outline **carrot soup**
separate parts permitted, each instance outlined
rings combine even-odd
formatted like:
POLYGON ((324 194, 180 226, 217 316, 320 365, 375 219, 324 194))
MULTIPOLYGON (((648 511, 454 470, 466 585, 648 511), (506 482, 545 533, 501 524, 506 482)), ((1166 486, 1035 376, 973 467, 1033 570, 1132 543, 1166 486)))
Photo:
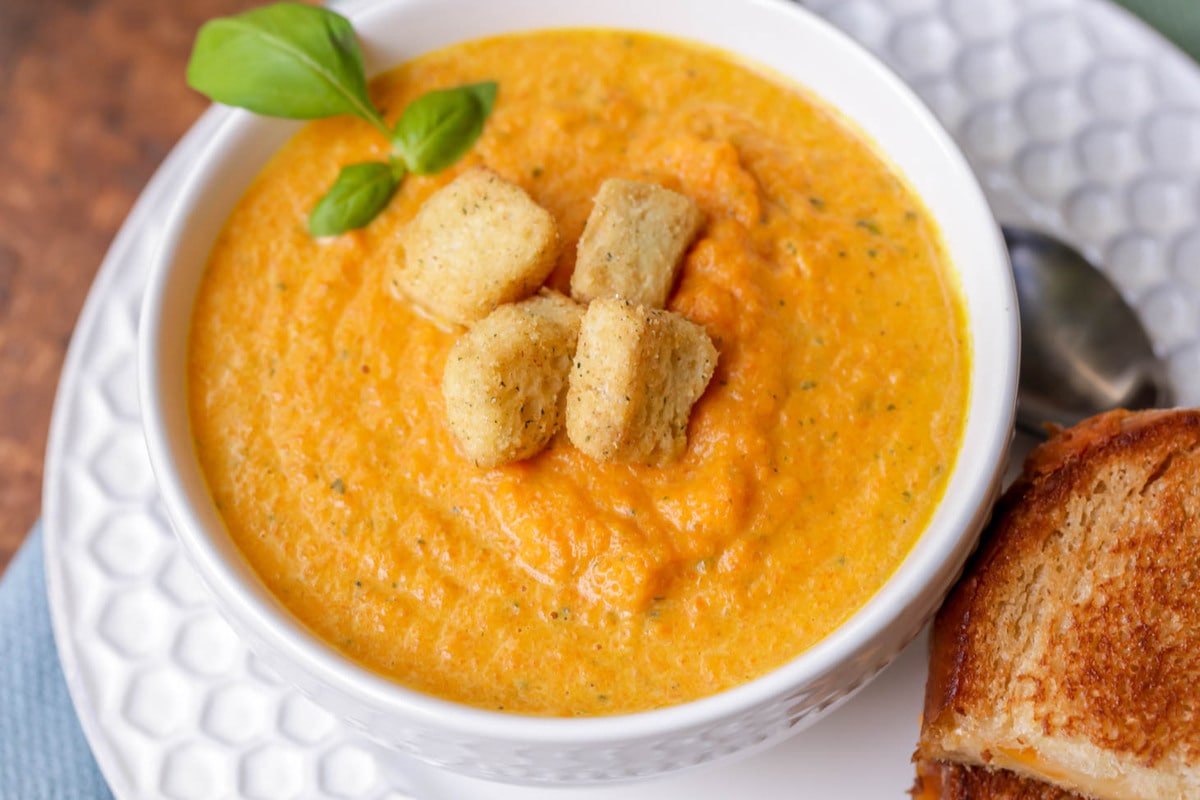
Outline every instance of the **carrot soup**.
POLYGON ((437 176, 409 176, 388 209, 363 230, 315 241, 304 227, 309 210, 343 165, 385 156, 386 145, 366 123, 345 117, 309 123, 278 153, 241 199, 214 247, 195 306, 189 350, 189 405, 197 455, 230 536, 271 591, 311 630, 362 665, 418 690, 478 707, 539 715, 602 715, 646 710, 700 698, 762 676, 820 640, 869 600, 901 563, 932 517, 959 453, 969 392, 970 348, 963 301, 933 220, 905 180, 855 127, 805 90, 719 51, 671 39, 612 31, 545 31, 479 40, 428 54, 375 79, 371 95, 390 118, 429 89, 495 79, 500 90, 483 134, 465 160, 437 176), (478 163, 521 187, 556 219, 564 246, 548 285, 567 292, 578 241, 600 182, 615 177, 658 183, 695 200, 704 225, 687 253, 667 307, 704 327, 719 353, 714 375, 691 413, 684 456, 662 467, 596 462, 560 436, 534 458, 491 469, 479 469, 455 450, 439 388, 448 351, 461 331, 443 329, 389 291, 385 279, 402 227, 434 191, 478 163))

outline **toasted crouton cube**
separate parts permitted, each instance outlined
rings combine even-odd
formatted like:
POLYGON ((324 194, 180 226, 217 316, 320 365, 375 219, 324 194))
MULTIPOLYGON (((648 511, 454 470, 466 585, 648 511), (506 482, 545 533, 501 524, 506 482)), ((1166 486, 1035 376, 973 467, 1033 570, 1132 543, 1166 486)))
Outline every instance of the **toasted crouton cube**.
POLYGON ((584 309, 563 295, 543 290, 540 295, 516 304, 503 305, 472 326, 451 348, 444 372, 443 392, 449 426, 463 453, 479 467, 491 467, 536 455, 560 428, 568 376, 584 309))
POLYGON ((676 459, 686 448, 689 413, 707 385, 717 362, 717 352, 702 327, 677 314, 635 305, 619 299, 608 298, 592 301, 583 317, 567 394, 566 425, 568 437, 575 446, 597 460, 660 464, 676 459))
POLYGON ((559 292, 544 287, 539 289, 536 296, 515 305, 521 311, 558 324, 571 331, 572 338, 577 336, 585 309, 585 307, 559 292))
POLYGON ((578 244, 575 269, 571 282, 571 295, 581 301, 615 296, 652 308, 664 308, 683 256, 702 224, 702 214, 693 201, 685 196, 655 184, 611 178, 602 184, 594 199, 594 204, 578 244))
POLYGON ((525 298, 535 292, 554 268, 559 249, 557 226, 551 214, 536 204, 522 189, 480 165, 468 170, 427 199, 401 234, 401 246, 388 278, 395 293, 407 296, 435 317, 447 322, 466 324, 482 318, 498 306, 525 298))

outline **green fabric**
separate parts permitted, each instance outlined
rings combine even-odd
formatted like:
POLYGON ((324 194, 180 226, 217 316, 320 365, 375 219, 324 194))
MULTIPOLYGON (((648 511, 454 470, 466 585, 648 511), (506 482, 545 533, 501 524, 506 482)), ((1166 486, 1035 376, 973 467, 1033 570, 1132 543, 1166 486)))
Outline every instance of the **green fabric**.
POLYGON ((1120 4, 1131 10, 1196 59, 1200 61, 1200 0, 1119 0, 1120 4))

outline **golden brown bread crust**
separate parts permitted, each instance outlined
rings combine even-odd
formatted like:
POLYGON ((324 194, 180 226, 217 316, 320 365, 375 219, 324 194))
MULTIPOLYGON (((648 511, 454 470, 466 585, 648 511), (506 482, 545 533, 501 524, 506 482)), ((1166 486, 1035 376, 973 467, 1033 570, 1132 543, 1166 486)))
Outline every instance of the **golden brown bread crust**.
POLYGON ((1048 784, 1019 776, 1008 770, 992 769, 931 761, 920 761, 917 766, 917 779, 911 794, 915 800, 1087 800, 1085 796, 1073 793, 1048 784))
POLYGON ((1109 797, 1173 796, 1153 781, 1196 769, 1200 758, 1200 409, 1106 414, 1055 435, 1030 455, 1021 478, 1001 499, 981 546, 935 620, 919 757, 1005 765, 1109 797))

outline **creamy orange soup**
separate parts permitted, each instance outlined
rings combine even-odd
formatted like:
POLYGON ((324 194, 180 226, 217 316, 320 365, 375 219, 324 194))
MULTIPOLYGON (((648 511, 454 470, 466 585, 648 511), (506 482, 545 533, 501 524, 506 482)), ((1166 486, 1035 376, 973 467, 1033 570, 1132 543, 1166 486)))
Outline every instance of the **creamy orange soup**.
POLYGON ((190 407, 197 452, 231 536, 268 587, 313 631, 357 661, 412 688, 484 708, 547 715, 596 715, 650 709, 702 697, 761 676, 820 640, 868 600, 896 569, 932 516, 959 450, 968 393, 969 347, 962 300, 932 219, 901 176, 834 110, 796 87, 721 53, 666 39, 612 32, 540 32, 467 43, 420 58, 375 80, 371 92, 389 117, 430 89, 489 79, 499 81, 498 101, 481 140, 464 162, 435 177, 409 177, 388 210, 365 229, 324 242, 309 238, 305 216, 344 164, 384 157, 386 144, 367 124, 344 117, 307 125, 272 161, 245 194, 216 244, 196 303, 190 349, 190 407), (550 284, 565 291, 593 192, 609 176, 655 181, 691 196, 706 214, 706 225, 687 256, 668 307, 703 325, 720 351, 715 375, 691 415, 686 456, 665 468, 596 463, 560 437, 532 460, 484 471, 459 455, 447 430, 440 386, 447 351, 460 332, 443 330, 388 293, 384 277, 402 226, 433 191, 474 163, 484 163, 521 186, 556 217, 566 245, 550 284))

